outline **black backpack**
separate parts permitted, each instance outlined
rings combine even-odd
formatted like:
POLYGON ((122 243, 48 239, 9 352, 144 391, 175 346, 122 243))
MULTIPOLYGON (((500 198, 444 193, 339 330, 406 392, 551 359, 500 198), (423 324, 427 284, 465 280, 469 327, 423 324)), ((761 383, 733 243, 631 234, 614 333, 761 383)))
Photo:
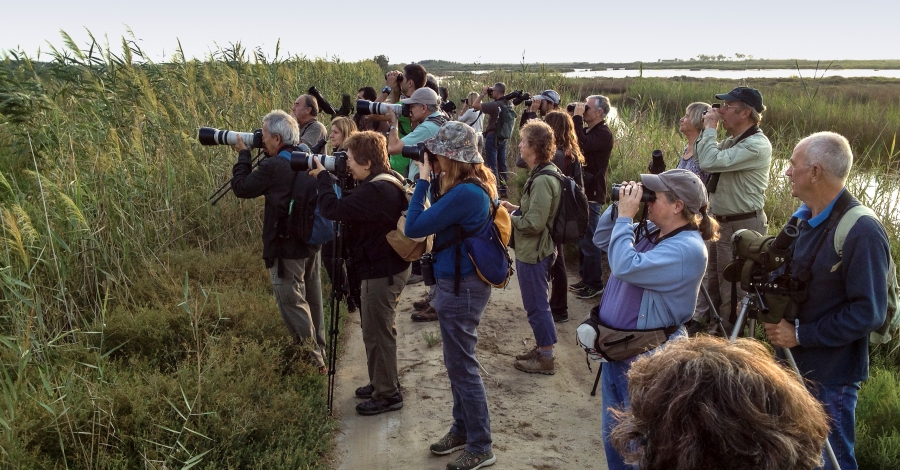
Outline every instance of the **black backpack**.
POLYGON ((496 126, 496 137, 500 140, 507 140, 511 137, 516 118, 516 112, 512 106, 505 105, 501 105, 498 116, 496 126))
POLYGON ((552 240, 558 244, 573 243, 583 238, 587 230, 589 219, 589 208, 588 201, 583 189, 575 183, 573 178, 552 170, 539 170, 526 184, 524 193, 529 193, 534 179, 542 175, 553 176, 559 180, 561 189, 559 204, 550 231, 552 240))

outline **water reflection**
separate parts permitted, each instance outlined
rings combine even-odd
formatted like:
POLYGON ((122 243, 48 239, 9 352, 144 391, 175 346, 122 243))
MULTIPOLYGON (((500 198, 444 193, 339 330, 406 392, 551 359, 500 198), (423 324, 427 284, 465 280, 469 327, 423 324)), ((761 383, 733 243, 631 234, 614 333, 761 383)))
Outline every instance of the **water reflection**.
POLYGON ((817 69, 753 69, 729 70, 701 69, 697 70, 685 69, 644 69, 642 73, 639 69, 593 70, 589 71, 579 70, 562 74, 567 77, 596 77, 617 78, 636 77, 640 76, 647 77, 668 78, 682 76, 700 78, 736 79, 753 78, 779 78, 800 77, 813 79, 817 78, 838 76, 847 78, 868 77, 900 78, 900 70, 850 69, 817 69))

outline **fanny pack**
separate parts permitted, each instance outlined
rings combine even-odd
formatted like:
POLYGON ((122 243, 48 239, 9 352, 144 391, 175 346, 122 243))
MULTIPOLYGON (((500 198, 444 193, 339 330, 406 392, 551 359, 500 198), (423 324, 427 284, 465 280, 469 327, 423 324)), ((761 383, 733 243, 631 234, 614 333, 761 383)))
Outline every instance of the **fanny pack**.
POLYGON ((594 306, 589 315, 576 330, 577 343, 587 352, 588 358, 597 362, 625 360, 656 348, 666 342, 671 334, 677 331, 681 325, 651 329, 617 329, 604 324, 599 318, 599 306, 594 306))

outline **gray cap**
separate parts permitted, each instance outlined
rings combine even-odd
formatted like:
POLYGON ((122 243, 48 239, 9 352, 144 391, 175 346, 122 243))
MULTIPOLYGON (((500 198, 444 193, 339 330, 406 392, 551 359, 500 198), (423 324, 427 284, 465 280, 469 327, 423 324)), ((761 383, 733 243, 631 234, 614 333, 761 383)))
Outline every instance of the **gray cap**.
POLYGON ((673 169, 657 175, 651 174, 641 174, 641 183, 646 188, 658 192, 672 192, 676 198, 682 200, 690 213, 695 214, 700 214, 700 208, 708 205, 708 197, 706 188, 698 176, 694 173, 685 169, 673 169))
POLYGON ((559 105, 560 101, 560 95, 554 90, 545 90, 534 96, 534 99, 540 99, 552 101, 555 105, 559 105))
POLYGON ((433 105, 437 105, 440 103, 440 99, 437 93, 433 90, 424 86, 414 91, 410 97, 401 100, 401 104, 414 104, 433 105))
POLYGON ((477 149, 477 139, 475 130, 467 124, 457 121, 448 121, 438 131, 436 135, 424 142, 427 149, 432 153, 438 155, 442 155, 450 159, 466 163, 483 163, 484 161, 477 149))

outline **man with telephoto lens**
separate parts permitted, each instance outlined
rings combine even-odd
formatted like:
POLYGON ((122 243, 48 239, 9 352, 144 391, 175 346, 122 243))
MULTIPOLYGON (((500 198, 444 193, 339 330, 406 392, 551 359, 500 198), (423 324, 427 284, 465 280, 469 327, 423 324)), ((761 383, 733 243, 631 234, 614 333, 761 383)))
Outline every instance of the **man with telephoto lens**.
POLYGON ((539 117, 542 121, 548 112, 559 110, 560 98, 559 93, 554 90, 545 90, 537 94, 532 96, 532 103, 529 109, 524 112, 521 119, 520 128, 529 121, 539 117))
POLYGON ((295 194, 305 195, 305 201, 294 201, 293 210, 311 207, 315 202, 317 188, 315 179, 304 172, 293 172, 290 165, 291 152, 299 142, 299 128, 295 119, 283 111, 275 110, 265 116, 262 125, 263 145, 267 157, 262 159, 256 169, 252 169, 250 152, 240 139, 234 147, 239 153, 238 161, 234 166, 231 186, 236 196, 242 198, 265 197, 265 206, 262 237, 263 241, 263 258, 268 269, 279 311, 295 342, 309 348, 312 359, 322 375, 328 372, 325 363, 325 330, 320 275, 320 246, 305 243, 298 235, 286 229, 288 209, 295 194))
MULTIPOLYGON (((819 132, 802 139, 795 147, 785 174, 790 180, 791 195, 803 202, 794 214, 799 221, 799 234, 793 244, 791 261, 775 274, 789 273, 795 279, 809 278, 795 321, 782 320, 776 324, 764 323, 766 333, 773 347, 789 348, 810 391, 823 405, 832 422, 828 438, 842 470, 856 470, 857 464, 854 453, 855 433, 855 410, 861 381, 868 378, 870 333, 877 330, 882 334, 888 303, 887 275, 890 264, 890 246, 885 229, 872 212, 863 207, 845 186, 853 161, 852 151, 846 137, 830 132, 819 132), (862 215, 847 229, 841 230, 845 219, 852 221, 851 212, 862 215), (845 236, 841 251, 834 240, 840 236, 845 236)), ((824 469, 834 468, 826 454, 824 469)))
POLYGON ((489 117, 488 124, 484 132, 485 140, 485 153, 484 157, 485 163, 493 172, 497 181, 498 193, 500 198, 507 197, 506 175, 508 171, 507 167, 506 150, 508 138, 498 137, 499 116, 504 107, 511 106, 508 100, 501 99, 506 93, 506 87, 504 83, 498 82, 491 87, 484 86, 480 95, 470 104, 476 110, 481 111, 489 117), (489 94, 493 101, 486 103, 482 103, 483 98, 489 94))
MULTIPOLYGON (((772 149, 771 143, 759 127, 759 123, 766 108, 759 90, 746 87, 737 87, 728 93, 715 95, 716 99, 724 101, 720 108, 710 108, 702 119, 704 128, 695 144, 695 149, 700 169, 710 174, 707 185, 710 195, 712 213, 720 225, 720 239, 709 246, 709 264, 704 282, 715 307, 722 318, 725 329, 729 334, 733 328, 736 306, 731 304, 732 284, 723 278, 724 267, 733 259, 732 235, 738 230, 749 229, 765 235, 767 231, 767 218, 764 211, 765 193, 768 186, 772 149), (717 142, 717 128, 720 121, 728 136, 723 142, 717 142)), ((700 296, 694 319, 707 322, 707 331, 711 334, 717 334, 717 325, 711 319, 708 304, 704 296, 700 296)), ((736 301, 746 294, 737 284, 736 289, 736 301)))
MULTIPOLYGON (((430 138, 436 134, 442 124, 448 120, 439 110, 440 99, 438 94, 429 88, 423 87, 414 91, 410 97, 401 100, 401 104, 409 106, 409 119, 415 127, 411 132, 401 138, 398 133, 399 117, 390 109, 386 115, 391 124, 388 136, 388 152, 392 154, 399 154, 404 146, 413 146, 430 138)), ((419 172, 418 165, 415 161, 410 161, 409 171, 406 177, 411 180, 415 180, 419 172)))
POLYGON ((316 120, 319 110, 318 104, 315 98, 311 95, 306 94, 298 97, 294 103, 291 112, 299 127, 300 141, 311 147, 315 145, 321 140, 326 138, 327 132, 325 126, 316 120))
POLYGON ((605 120, 610 110, 610 103, 607 97, 600 95, 592 95, 587 98, 585 102, 576 104, 572 118, 580 147, 584 157, 584 191, 589 203, 589 224, 585 236, 579 243, 580 262, 579 273, 581 280, 569 287, 579 299, 588 299, 603 294, 602 267, 603 252, 592 242, 607 195, 607 176, 610 157, 614 144, 614 138, 605 120))
MULTIPOLYGON (((390 71, 385 76, 385 85, 380 96, 379 101, 394 103, 398 103, 404 98, 410 97, 416 90, 425 87, 427 82, 427 72, 421 64, 407 64, 402 71, 390 71)), ((398 152, 390 154, 391 169, 405 176, 410 173, 410 161, 398 152)), ((408 116, 397 116, 397 135, 401 138, 412 132, 413 126, 408 116)), ((390 118, 385 115, 370 115, 371 120, 390 122, 390 118)))

